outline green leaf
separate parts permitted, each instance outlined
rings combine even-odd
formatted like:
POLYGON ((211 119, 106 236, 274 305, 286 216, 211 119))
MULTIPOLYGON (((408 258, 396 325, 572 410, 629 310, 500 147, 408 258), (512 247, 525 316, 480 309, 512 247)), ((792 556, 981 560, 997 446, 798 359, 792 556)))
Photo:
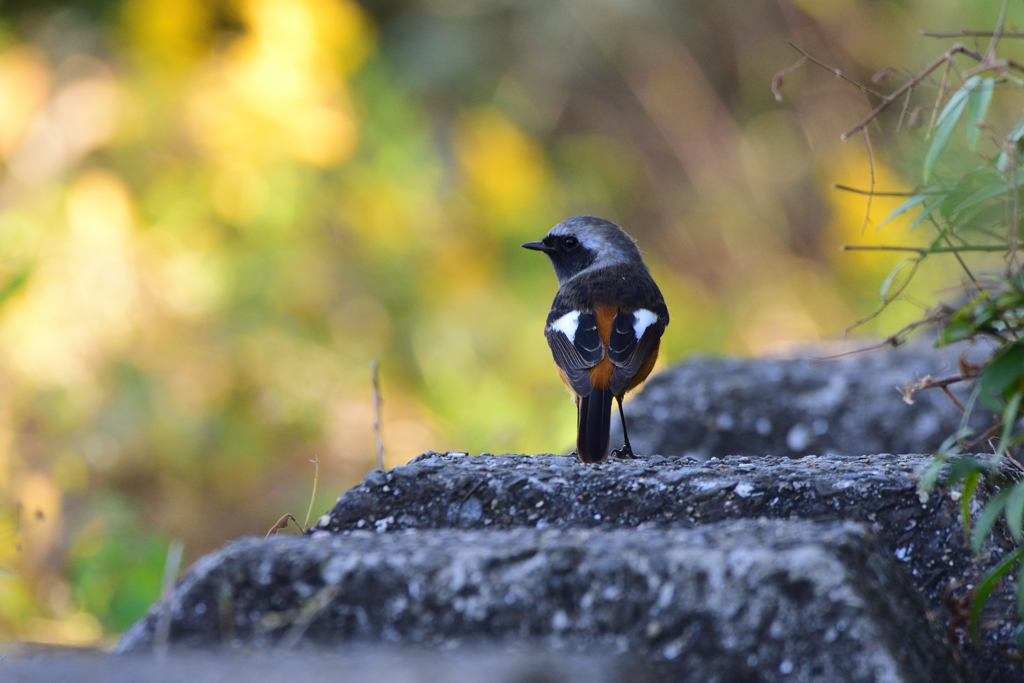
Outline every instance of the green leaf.
POLYGON ((973 89, 981 80, 979 76, 974 76, 969 79, 952 95, 938 118, 932 143, 926 155, 923 167, 923 176, 925 183, 929 180, 935 164, 938 158, 947 145, 958 122, 963 114, 967 104, 967 99, 973 89))
POLYGON ((917 474, 919 490, 927 492, 931 491, 934 487, 940 474, 947 463, 946 459, 942 454, 943 449, 940 448, 939 454, 932 457, 927 464, 919 468, 917 474))
POLYGON ((1006 506, 1005 514, 1008 527, 1014 539, 1020 542, 1024 533, 1024 481, 1016 483, 1010 492, 1006 506))
POLYGON ((1009 346, 988 364, 981 373, 978 386, 985 392, 1004 396, 1009 388, 1020 381, 1024 373, 1024 344, 1019 340, 1009 346))
POLYGON ((972 457, 962 457, 957 459, 952 462, 949 474, 946 480, 947 486, 951 486, 962 481, 966 480, 971 473, 986 472, 989 470, 989 464, 983 461, 972 457))
POLYGON ((971 547, 975 554, 979 553, 992 528, 1003 510, 1007 501, 1009 492, 1004 490, 994 495, 985 505, 970 535, 971 547))
POLYGON ((1015 160, 1019 164, 1019 149, 1018 144, 1024 136, 1024 118, 1022 118, 1007 137, 1007 143, 999 155, 996 166, 997 170, 1001 173, 1005 173, 1009 166, 1009 157, 1007 153, 1007 148, 1012 148, 1015 152, 1015 160))
POLYGON ((919 205, 928 200, 931 194, 920 194, 913 196, 898 206, 877 226, 876 231, 879 230, 897 217, 903 214, 915 206, 919 205))
POLYGON ((1024 175, 1019 176, 1016 183, 1009 183, 1005 180, 997 176, 993 175, 991 179, 995 182, 988 182, 980 186, 974 193, 965 200, 954 207, 951 214, 962 213, 965 211, 997 196, 1012 193, 1014 186, 1019 187, 1024 184, 1024 175))
POLYGON ((985 78, 979 87, 974 88, 970 93, 968 99, 966 123, 969 148, 974 152, 977 148, 981 130, 976 124, 983 123, 993 96, 994 78, 985 78))
POLYGON ((879 293, 880 299, 885 302, 890 289, 895 278, 902 269, 908 265, 920 261, 919 257, 910 257, 901 261, 888 275, 883 282, 879 293))
POLYGON ((923 206, 921 211, 912 223, 910 227, 910 231, 913 232, 920 223, 945 201, 948 195, 944 194, 936 194, 933 199, 928 202, 923 206))
MULTIPOLYGON (((1020 572, 1018 575, 1017 595, 1018 611, 1018 615, 1021 620, 1024 620, 1024 563, 1021 563, 1020 572)), ((1024 627, 1024 623, 1020 626, 1024 627)), ((1024 648, 1019 648, 1023 650, 1024 648)))
POLYGON ((980 476, 980 472, 976 470, 969 473, 966 477, 960 501, 961 515, 961 522, 966 535, 970 535, 971 531, 971 523, 970 504, 977 486, 980 476))
POLYGON ((1013 393, 1005 408, 1003 415, 1003 426, 1000 443, 996 454, 1002 456, 1011 440, 1014 427, 1018 417, 1021 401, 1024 396, 1020 390, 1013 393))
POLYGON ((1005 575, 1024 555, 1024 547, 1021 547, 1002 560, 983 580, 978 586, 972 606, 970 629, 972 638, 976 647, 979 645, 978 628, 982 611, 987 600, 998 583, 1005 575))
MULTIPOLYGON (((952 210, 951 214, 958 214, 987 200, 1001 194, 1009 194, 1012 190, 1004 180, 998 176, 992 176, 991 182, 983 184, 972 194, 967 197, 952 210)), ((1018 177, 1015 186, 1019 187, 1024 184, 1024 175, 1018 177)))

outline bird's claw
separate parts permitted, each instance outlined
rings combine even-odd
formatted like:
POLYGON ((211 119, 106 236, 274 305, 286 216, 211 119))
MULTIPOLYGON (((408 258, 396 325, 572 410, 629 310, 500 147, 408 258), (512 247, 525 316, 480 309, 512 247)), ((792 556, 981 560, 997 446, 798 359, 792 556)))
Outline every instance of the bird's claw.
POLYGON ((612 450, 610 456, 624 459, 637 459, 638 457, 632 451, 631 447, 625 445, 621 448, 612 450))

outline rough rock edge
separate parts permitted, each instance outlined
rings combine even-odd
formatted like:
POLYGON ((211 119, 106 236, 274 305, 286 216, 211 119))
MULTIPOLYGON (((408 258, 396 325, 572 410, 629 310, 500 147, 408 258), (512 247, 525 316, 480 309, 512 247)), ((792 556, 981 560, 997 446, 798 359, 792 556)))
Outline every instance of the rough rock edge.
MULTIPOLYGON (((473 456, 428 452, 391 471, 370 471, 362 483, 343 494, 331 511, 319 519, 312 533, 346 533, 363 528, 387 532, 410 528, 490 529, 524 527, 549 528, 595 527, 605 529, 646 526, 685 527, 731 519, 788 518, 850 520, 871 524, 943 624, 951 621, 950 606, 962 611, 964 598, 1009 547, 997 534, 976 558, 968 550, 959 521, 959 491, 937 487, 924 501, 917 489, 916 471, 931 459, 926 455, 809 456, 804 458, 732 456, 700 462, 686 458, 653 456, 582 467, 573 457, 550 455, 473 456)), ((1019 666, 1001 654, 1012 645, 1017 615, 1011 586, 1007 583, 990 598, 991 628, 983 630, 983 649, 975 650, 962 626, 956 633, 968 661, 983 677, 1019 675, 1019 666)))
MULTIPOLYGON (((635 452, 693 456, 698 459, 734 455, 799 457, 812 454, 851 454, 891 452, 934 452, 960 425, 961 413, 943 393, 936 390, 916 392, 912 405, 905 402, 899 390, 920 377, 957 373, 956 359, 960 348, 941 351, 915 346, 813 364, 809 358, 796 360, 693 357, 679 366, 662 371, 647 382, 642 392, 624 405, 635 452)), ((971 423, 980 433, 989 425, 985 410, 976 410, 971 423)), ((612 421, 612 445, 622 443, 618 419, 612 421)), ((955 385, 950 389, 965 403, 966 389, 955 385)), ((834 351, 819 349, 807 356, 829 357, 834 351)))
MULTIPOLYGON (((865 526, 765 520, 709 525, 691 529, 589 530, 434 531, 377 535, 362 533, 311 541, 300 539, 240 540, 195 564, 169 598, 172 643, 206 647, 224 638, 225 596, 230 595, 230 639, 265 648, 291 640, 297 630, 313 643, 396 641, 444 647, 506 641, 532 641, 555 650, 632 652, 645 658, 673 680, 732 680, 757 673, 765 680, 847 680, 963 681, 971 679, 936 625, 928 621, 924 604, 865 526)), ((159 603, 121 639, 120 652, 136 651, 151 645, 161 607, 159 603)))

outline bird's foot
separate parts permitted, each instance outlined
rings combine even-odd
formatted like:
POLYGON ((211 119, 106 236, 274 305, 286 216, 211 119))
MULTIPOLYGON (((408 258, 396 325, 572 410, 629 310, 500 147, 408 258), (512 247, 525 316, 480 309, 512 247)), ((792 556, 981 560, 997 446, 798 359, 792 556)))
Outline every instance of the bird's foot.
POLYGON ((627 444, 621 448, 612 450, 610 455, 617 458, 624 459, 636 459, 639 457, 634 454, 630 446, 627 444))

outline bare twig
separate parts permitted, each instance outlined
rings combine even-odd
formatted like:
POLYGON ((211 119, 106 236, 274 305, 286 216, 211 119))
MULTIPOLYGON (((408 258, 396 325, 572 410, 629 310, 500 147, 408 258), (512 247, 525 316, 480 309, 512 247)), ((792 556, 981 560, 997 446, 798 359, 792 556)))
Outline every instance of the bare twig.
MULTIPOLYGON (((290 513, 286 513, 273 525, 264 538, 267 538, 286 528, 289 521, 294 522, 296 526, 300 526, 297 521, 290 513)), ((303 531, 302 527, 300 527, 300 531, 303 531)))
MULTIPOLYGON (((901 86, 889 96, 882 96, 882 102, 877 106, 855 126, 840 136, 844 142, 855 133, 858 132, 872 121, 894 101, 903 95, 916 85, 925 79, 936 69, 944 64, 951 64, 954 56, 958 54, 963 54, 972 58, 979 62, 986 61, 979 53, 969 50, 961 44, 957 43, 901 86)), ((863 88, 858 83, 858 87, 863 88)))
POLYGON ((997 45, 1003 31, 1005 22, 1008 0, 1002 0, 998 19, 986 52, 986 60, 993 61, 996 59, 997 51, 996 52, 997 45))
POLYGON ((310 503, 303 528, 308 530, 309 526, 309 521, 314 504, 317 490, 319 470, 319 465, 320 465, 318 457, 313 460, 309 461, 315 465, 313 486, 310 503))
POLYGON ((952 59, 947 59, 946 64, 940 84, 935 103, 932 109, 930 121, 926 133, 926 139, 930 139, 934 130, 937 118, 944 95, 949 75, 954 64, 952 59))
POLYGON ((287 651, 295 647, 302 638, 312 621, 334 600, 340 589, 339 584, 327 584, 304 604, 300 609, 300 613, 278 645, 278 650, 287 651))
POLYGON ((905 96, 903 108, 901 110, 900 116, 897 124, 896 133, 897 135, 902 128, 913 94, 914 90, 912 86, 907 92, 905 96))
POLYGON ((976 378, 977 374, 964 375, 959 375, 936 379, 929 375, 914 381, 906 383, 905 389, 897 388, 903 396, 904 402, 910 405, 914 403, 913 398, 913 394, 922 390, 934 388, 941 388, 960 411, 962 414, 965 410, 964 407, 948 389, 949 386, 976 378))
MULTIPOLYGON (((923 30, 919 33, 923 36, 937 38, 981 37, 991 37, 995 35, 995 31, 983 31, 963 29, 958 32, 943 32, 923 30)), ((999 34, 1001 38, 1024 38, 1024 32, 1013 32, 1003 31, 999 34)))
POLYGON ((863 92, 868 93, 885 100, 886 96, 877 91, 867 87, 847 76, 838 68, 827 65, 814 57, 792 42, 788 40, 788 44, 803 56, 803 58, 821 68, 832 73, 838 78, 852 84, 863 92))
POLYGON ((870 189, 866 204, 865 213, 861 229, 861 235, 863 235, 870 220, 870 214, 874 193, 874 189, 876 184, 874 160, 868 129, 865 127, 862 131, 864 138, 869 163, 870 189))
POLYGON ((914 193, 910 192, 899 192, 879 191, 865 190, 841 184, 834 184, 834 189, 845 191, 857 194, 890 197, 908 197, 913 196, 914 193))
POLYGON ((781 102, 782 100, 781 89, 787 76, 808 61, 807 56, 803 56, 799 60, 789 67, 777 73, 773 78, 771 88, 776 101, 781 102))
POLYGON ((984 252, 997 252, 1006 251, 1006 247, 998 245, 970 245, 943 247, 921 248, 905 246, 873 245, 844 245, 840 248, 844 251, 881 251, 914 252, 923 256, 932 253, 984 252))
POLYGON ((947 386, 942 386, 941 389, 955 406, 957 407, 961 414, 965 414, 965 408, 960 402, 952 393, 947 386))
POLYGON ((381 407, 382 403, 379 386, 378 362, 375 358, 370 364, 374 406, 374 429, 378 470, 384 470, 384 451, 381 430, 381 407))
POLYGON ((165 562, 162 584, 161 599, 154 636, 154 653, 158 662, 166 661, 172 616, 171 595, 179 570, 182 558, 184 545, 181 540, 175 539, 169 546, 165 562))

